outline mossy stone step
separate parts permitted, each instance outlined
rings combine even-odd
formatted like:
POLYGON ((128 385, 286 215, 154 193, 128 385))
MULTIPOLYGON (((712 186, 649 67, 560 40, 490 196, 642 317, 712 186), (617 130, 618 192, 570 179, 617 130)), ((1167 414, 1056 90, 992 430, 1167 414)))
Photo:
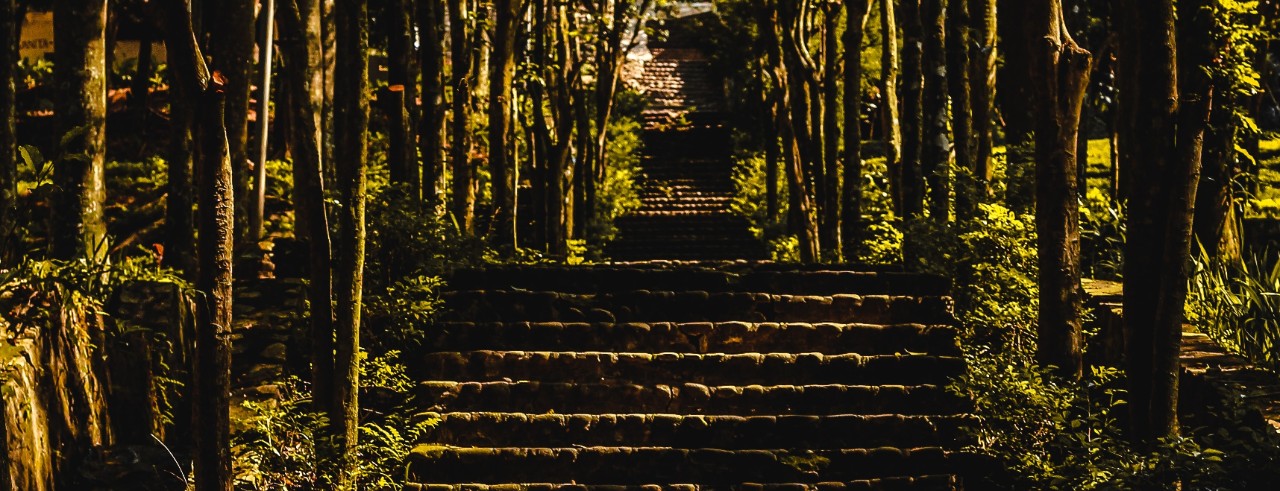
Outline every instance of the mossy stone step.
POLYGON ((446 283, 452 288, 462 290, 517 289, 583 293, 617 292, 640 290, 659 290, 677 285, 684 289, 714 292, 770 292, 782 294, 831 295, 841 293, 928 296, 945 296, 950 294, 950 282, 941 276, 887 271, 843 270, 771 270, 760 264, 744 271, 731 271, 725 268, 659 267, 644 267, 632 265, 611 265, 588 267, 561 267, 531 266, 460 270, 449 277, 446 283))
POLYGON ((436 444, 456 446, 505 447, 556 446, 627 446, 736 449, 773 448, 835 449, 839 448, 893 446, 905 447, 938 446, 958 448, 967 441, 961 428, 972 423, 972 417, 960 415, 930 416, 880 415, 813 415, 753 416, 654 414, 583 414, 465 413, 432 414, 441 421, 423 440, 436 444))
POLYGON ((711 386, 691 383, 646 385, 622 382, 602 383, 562 383, 521 381, 467 382, 445 381, 424 381, 414 388, 415 403, 421 410, 432 412, 614 413, 636 412, 642 413, 713 414, 725 415, 842 414, 876 414, 941 415, 962 413, 970 407, 966 400, 937 385, 898 386, 894 385, 783 385, 711 386))
POLYGON ((423 445, 411 451, 407 472, 410 482, 451 484, 455 483, 572 482, 580 484, 642 484, 656 482, 688 482, 712 485, 733 485, 745 482, 784 482, 813 483, 911 475, 949 474, 953 466, 952 453, 937 447, 902 449, 889 447, 807 451, 765 450, 683 449, 656 447, 494 448, 463 448, 423 445))

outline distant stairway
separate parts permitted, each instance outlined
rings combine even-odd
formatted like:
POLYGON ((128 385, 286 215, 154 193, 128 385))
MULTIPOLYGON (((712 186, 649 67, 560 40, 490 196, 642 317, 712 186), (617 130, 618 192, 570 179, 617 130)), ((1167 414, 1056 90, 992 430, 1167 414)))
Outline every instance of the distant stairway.
POLYGON ((738 266, 736 271, 700 266, 519 267, 460 272, 449 279, 445 317, 427 334, 427 352, 415 356, 413 368, 421 378, 413 399, 421 411, 441 421, 410 454, 407 471, 409 489, 439 491, 628 491, 733 489, 791 491, 826 489, 905 490, 961 490, 968 456, 961 452, 970 401, 944 390, 949 379, 963 373, 946 280, 922 275, 832 270, 790 271, 773 265, 738 266))
POLYGON ((649 103, 644 113, 644 153, 642 157, 641 207, 617 219, 619 237, 607 246, 606 255, 616 261, 658 259, 761 259, 765 257, 764 246, 750 233, 748 221, 729 210, 734 191, 731 177, 733 168, 731 137, 723 122, 721 91, 710 76, 707 58, 700 50, 681 48, 655 48, 641 78, 649 103))

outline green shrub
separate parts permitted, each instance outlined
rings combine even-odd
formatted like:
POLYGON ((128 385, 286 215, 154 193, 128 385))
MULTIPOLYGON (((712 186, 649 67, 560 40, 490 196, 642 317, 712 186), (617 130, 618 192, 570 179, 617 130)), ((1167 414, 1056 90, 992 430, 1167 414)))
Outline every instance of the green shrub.
POLYGON ((442 276, 457 268, 480 265, 484 262, 487 252, 483 239, 461 235, 456 225, 446 217, 440 217, 424 205, 409 197, 405 187, 388 184, 370 197, 367 212, 367 250, 365 270, 366 289, 372 292, 381 291, 405 279, 426 276, 442 276))
POLYGON ((1112 201, 1101 189, 1093 188, 1086 193, 1085 205, 1080 207, 1081 270, 1084 277, 1117 280, 1123 276, 1123 247, 1125 240, 1125 214, 1122 206, 1112 201))
POLYGON ((1194 269, 1190 279, 1187 320, 1228 349, 1241 354, 1254 362, 1275 370, 1280 369, 1280 257, 1264 253, 1233 260, 1210 257, 1201 247, 1200 253, 1193 261, 1194 269))

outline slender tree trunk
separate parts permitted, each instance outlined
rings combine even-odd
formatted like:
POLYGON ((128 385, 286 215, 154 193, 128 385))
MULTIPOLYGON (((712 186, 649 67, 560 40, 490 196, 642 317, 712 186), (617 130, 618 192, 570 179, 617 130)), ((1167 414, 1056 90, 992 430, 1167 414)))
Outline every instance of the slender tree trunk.
MULTIPOLYGON (((266 200, 266 163, 269 158, 268 152, 271 123, 271 88, 273 75, 274 49, 274 23, 275 0, 264 0, 261 4, 261 10, 259 18, 262 29, 258 52, 260 67, 259 90, 257 103, 258 145, 256 163, 253 169, 253 191, 247 200, 252 206, 249 210, 249 227, 244 239, 247 243, 255 246, 263 236, 266 200)), ((280 100, 281 113, 287 113, 288 99, 280 100)), ((288 118, 281 118, 282 122, 288 118)))
POLYGON ((335 102, 336 134, 340 136, 336 150, 342 208, 338 211, 339 229, 335 280, 336 308, 335 382, 329 414, 330 432, 336 443, 338 463, 334 477, 335 488, 355 489, 356 455, 358 430, 359 344, 362 298, 362 285, 365 249, 365 206, 368 123, 368 25, 367 4, 365 0, 339 2, 337 13, 337 60, 335 102))
POLYGON ((322 78, 320 89, 323 95, 323 101, 320 112, 320 119, 322 159, 322 172, 327 180, 325 188, 336 188, 337 182, 336 164, 334 166, 334 151, 337 139, 334 130, 334 92, 335 86, 336 52, 335 0, 317 0, 320 11, 319 15, 321 56, 319 73, 322 78))
POLYGON ((904 216, 909 219, 923 217, 925 194, 924 176, 921 165, 922 133, 924 121, 923 102, 924 75, 922 69, 923 37, 923 28, 920 15, 920 0, 901 0, 903 31, 903 70, 902 115, 901 127, 902 135, 902 208, 904 216))
POLYGON ((1081 109, 1090 71, 1091 54, 1074 43, 1063 21, 1062 5, 1059 0, 1040 0, 1031 4, 1027 38, 1018 41, 1030 47, 1032 54, 1031 80, 1035 81, 1036 119, 1036 225, 1038 237, 1040 311, 1038 326, 1037 359, 1042 366, 1053 367, 1056 373, 1068 379, 1078 379, 1082 373, 1080 258, 1076 147, 1081 109))
POLYGON ((846 59, 844 77, 844 151, 843 179, 841 193, 842 219, 841 229, 844 261, 853 261, 860 247, 862 208, 862 181, 861 130, 860 117, 861 113, 862 45, 865 24, 870 12, 868 0, 846 0, 846 29, 844 34, 843 47, 846 59))
POLYGON ((489 164, 492 182, 493 204, 495 208, 494 238, 495 244, 500 250, 513 250, 516 246, 516 163, 513 159, 511 138, 512 130, 511 112, 513 94, 512 89, 515 66, 515 41, 521 1, 516 0, 494 0, 495 17, 492 53, 490 59, 489 122, 489 164))
POLYGON ((136 69, 130 85, 130 92, 129 103, 138 125, 138 134, 145 142, 150 112, 149 105, 150 80, 153 72, 152 55, 153 48, 152 43, 152 31, 144 30, 139 36, 139 50, 136 60, 136 69))
MULTIPOLYGON (((838 262, 844 249, 840 242, 843 238, 841 216, 843 203, 840 176, 841 159, 839 153, 841 138, 840 119, 838 114, 840 98, 840 87, 838 83, 841 73, 840 39, 837 32, 843 3, 835 3, 824 9, 823 45, 824 71, 822 94, 823 155, 825 168, 825 192, 827 202, 823 211, 823 222, 821 242, 826 250, 827 259, 838 262)), ((860 107, 852 106, 853 128, 846 127, 846 133, 857 133, 858 118, 860 107)), ((852 92, 860 99, 860 82, 856 82, 851 89, 846 85, 845 101, 849 101, 852 92)), ((861 70, 846 65, 845 71, 861 70)), ((860 52, 860 46, 854 49, 860 52)))
POLYGON ((207 28, 212 65, 226 77, 226 127, 235 185, 234 194, 237 201, 235 221, 235 231, 238 245, 250 240, 248 236, 249 226, 249 212, 254 209, 254 199, 249 192, 251 171, 248 150, 249 116, 255 45, 255 0, 228 0, 205 6, 214 22, 207 28))
POLYGON ((471 51, 468 33, 466 27, 469 22, 466 0, 448 0, 452 58, 452 106, 453 118, 451 126, 452 139, 450 143, 450 156, 452 171, 452 193, 450 210, 460 231, 465 234, 474 234, 474 211, 476 196, 473 181, 473 171, 469 156, 468 126, 470 114, 470 98, 472 77, 470 73, 471 61, 471 51))
POLYGON ((16 129, 16 92, 15 81, 18 53, 19 25, 21 25, 15 0, 0 0, 0 265, 4 265, 17 258, 18 245, 16 239, 17 162, 18 164, 16 129))
POLYGON ((445 115, 444 92, 444 0, 425 0, 416 2, 418 7, 422 103, 419 133, 419 145, 422 162, 422 187, 424 199, 432 209, 438 209, 443 200, 444 160, 443 156, 445 115))
POLYGON ((921 166, 929 188, 929 210, 932 219, 938 222, 950 221, 950 199, 951 185, 949 159, 951 144, 948 131, 947 92, 947 70, 945 62, 945 11, 947 0, 921 0, 921 16, 924 27, 924 41, 922 65, 925 78, 923 96, 923 109, 924 121, 922 139, 923 144, 921 166))
POLYGON ((970 23, 968 0, 949 0, 947 7, 947 35, 946 44, 947 72, 950 96, 951 122, 955 155, 955 168, 961 171, 956 176, 956 215, 965 219, 976 214, 979 198, 973 185, 977 170, 974 164, 973 117, 969 71, 970 23))
POLYGON ((316 103, 309 95, 316 92, 312 84, 316 83, 309 70, 317 64, 321 55, 318 44, 309 42, 304 19, 310 18, 318 7, 314 0, 302 0, 307 10, 299 11, 300 0, 283 0, 279 7, 280 39, 285 65, 283 74, 292 99, 293 118, 296 122, 291 136, 294 141, 294 157, 293 176, 296 190, 295 215, 306 218, 298 222, 304 226, 299 236, 305 243, 308 253, 308 283, 307 287, 312 345, 311 349, 313 401, 317 407, 332 398, 331 389, 334 383, 334 337, 331 266, 332 258, 328 216, 324 199, 324 187, 316 103))
MULTIPOLYGON (((173 83, 170 87, 170 131, 167 159, 167 190, 165 225, 165 252, 163 256, 164 265, 175 268, 182 272, 184 278, 194 279, 197 272, 196 255, 196 232, 194 219, 196 206, 193 171, 194 167, 193 141, 195 126, 196 108, 192 103, 199 95, 186 92, 191 88, 185 84, 173 83)), ((173 39, 165 41, 167 45, 172 45, 173 39)))
POLYGON ((384 5, 387 25, 388 90, 382 93, 389 98, 381 105, 388 117, 388 137, 389 145, 388 164, 392 182, 407 185, 409 194, 416 201, 420 199, 421 180, 416 156, 417 150, 412 137, 413 129, 410 109, 418 93, 414 88, 417 82, 413 77, 413 26, 410 6, 408 0, 391 0, 384 5))
POLYGON ((1184 2, 1177 9, 1185 14, 1177 23, 1172 0, 1146 2, 1128 1, 1124 4, 1121 37, 1122 88, 1140 91, 1126 92, 1121 102, 1129 106, 1131 124, 1122 128, 1121 151, 1132 173, 1125 172, 1129 198, 1124 264, 1124 300, 1131 439, 1147 443, 1178 433, 1177 405, 1179 369, 1178 358, 1184 312, 1194 203, 1200 168, 1201 147, 1213 91, 1212 81, 1204 69, 1216 53, 1207 39, 1212 20, 1201 1, 1184 2))
POLYGON ((573 199, 574 189, 567 185, 573 182, 570 162, 574 129, 572 80, 574 76, 569 62, 573 57, 574 46, 570 40, 569 27, 563 8, 552 5, 547 6, 554 15, 553 41, 557 71, 553 76, 554 86, 554 116, 556 140, 552 148, 547 170, 548 218, 548 239, 552 253, 562 255, 567 253, 567 242, 573 229, 573 199))
POLYGON ((982 201, 990 198, 990 183, 993 171, 992 158, 993 140, 992 129, 994 120, 993 105, 996 87, 997 37, 997 21, 996 0, 970 0, 969 15, 973 23, 972 40, 969 44, 970 80, 970 87, 974 145, 973 170, 975 201, 982 201))
POLYGON ((80 257, 104 257, 107 250, 103 219, 106 103, 106 0, 67 0, 54 3, 55 44, 63 47, 54 54, 54 78, 57 89, 56 108, 62 143, 54 170, 55 191, 52 200, 52 241, 54 257, 65 259, 80 257))
POLYGON ((1202 161, 1202 171, 1199 180, 1195 210, 1195 239, 1210 256, 1228 259, 1238 259, 1242 252, 1241 237, 1237 230, 1239 217, 1236 211, 1233 181, 1238 169, 1234 162, 1236 151, 1235 146, 1237 133, 1233 113, 1236 109, 1237 100, 1229 94, 1222 94, 1211 111, 1210 124, 1206 131, 1202 161))
POLYGON ((902 130, 899 120, 898 75, 898 57, 897 26, 893 0, 878 0, 880 7, 881 47, 881 78, 879 84, 882 103, 881 113, 885 147, 886 169, 888 174, 889 190, 894 211, 900 216, 904 213, 903 203, 902 130))
POLYGON ((232 174, 224 117, 225 81, 219 72, 210 75, 192 28, 190 4, 185 1, 166 3, 167 42, 169 65, 175 85, 182 85, 181 94, 194 96, 197 100, 200 159, 198 182, 199 270, 195 286, 202 296, 199 302, 193 389, 195 489, 199 491, 230 491, 232 487, 230 448, 230 367, 231 357, 233 221, 234 210, 232 174))
MULTIPOLYGON (((1006 162, 1006 174, 1013 177, 1006 180, 1005 204, 1017 213, 1030 213, 1034 206, 1034 180, 1028 177, 1033 173, 1025 169, 1034 169, 1033 131, 1035 118, 1032 103, 1035 97, 1031 89, 1035 82, 1030 78, 1032 58, 1032 48, 1024 43, 1009 43, 1002 44, 1004 61, 999 77, 1000 116, 1003 120, 1007 145, 1006 162)), ((1028 2, 1004 2, 1000 4, 1000 38, 1005 40, 1018 39, 1027 39, 1028 2)))

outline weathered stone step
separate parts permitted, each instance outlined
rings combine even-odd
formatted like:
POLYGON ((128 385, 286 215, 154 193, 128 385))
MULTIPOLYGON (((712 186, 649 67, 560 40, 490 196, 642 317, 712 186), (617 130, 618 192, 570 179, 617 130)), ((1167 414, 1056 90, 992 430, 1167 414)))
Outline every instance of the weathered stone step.
POLYGON ((602 266, 572 268, 537 266, 512 267, 459 270, 446 281, 451 288, 467 290, 471 289, 508 288, 584 293, 630 291, 640 289, 655 290, 677 285, 685 289, 713 292, 742 291, 765 291, 783 294, 834 294, 838 293, 936 296, 949 296, 950 284, 944 277, 904 272, 825 269, 813 270, 771 270, 764 266, 755 266, 742 272, 723 269, 678 267, 602 266))
POLYGON ((915 355, 869 355, 848 354, 828 355, 816 353, 752 353, 730 354, 572 352, 526 351, 480 351, 429 353, 423 356, 422 373, 444 380, 467 381, 494 381, 503 379, 552 382, 571 382, 630 381, 640 383, 696 383, 714 385, 748 382, 763 384, 903 384, 941 383, 963 372, 965 365, 961 358, 949 356, 915 355))
POLYGON ((645 290, 597 294, 488 290, 447 291, 442 296, 448 309, 442 318, 446 320, 471 319, 479 321, 572 321, 587 320, 582 314, 594 310, 606 312, 615 322, 650 321, 695 322, 702 321, 793 322, 821 322, 887 324, 909 323, 950 324, 950 299, 938 297, 840 294, 832 295, 787 295, 747 292, 710 293, 703 291, 666 292, 645 290))
POLYGON ((728 485, 680 484, 611 485, 607 484, 592 485, 556 483, 468 484, 428 484, 410 483, 405 488, 411 491, 955 491, 959 481, 952 475, 935 475, 933 476, 898 477, 837 482, 803 483, 745 483, 728 485))
POLYGON ((938 415, 957 414, 967 409, 967 402, 937 385, 900 386, 890 385, 869 386, 849 385, 708 386, 700 384, 646 385, 623 383, 470 382, 425 381, 415 388, 415 400, 421 410, 435 412, 458 412, 595 413, 599 414, 625 412, 734 415, 829 414, 877 414, 938 415))
POLYGON ((960 415, 935 416, 871 415, 709 416, 692 416, 672 414, 535 414, 513 413, 438 413, 439 422, 422 441, 440 445, 491 447, 528 447, 615 446, 736 449, 769 448, 800 448, 817 449, 938 446, 946 448, 959 448, 968 442, 962 427, 973 423, 973 417, 960 415))
POLYGON ((789 482, 812 483, 910 475, 949 474, 953 465, 953 454, 937 447, 905 449, 888 448, 805 451, 766 450, 680 449, 652 447, 516 448, 454 448, 422 444, 411 452, 407 471, 410 482, 437 483, 570 482, 581 484, 640 484, 656 482, 678 483, 683 482, 729 485, 745 482, 789 482))
MULTIPOLYGON (((938 355, 957 355, 956 329, 943 325, 913 324, 798 323, 698 322, 625 322, 621 323, 553 322, 441 322, 432 327, 423 344, 441 352, 501 349, 516 351, 603 351, 639 353, 803 353, 885 355, 912 353, 938 355)), ((585 315, 603 315, 598 312, 586 312, 585 315)))

